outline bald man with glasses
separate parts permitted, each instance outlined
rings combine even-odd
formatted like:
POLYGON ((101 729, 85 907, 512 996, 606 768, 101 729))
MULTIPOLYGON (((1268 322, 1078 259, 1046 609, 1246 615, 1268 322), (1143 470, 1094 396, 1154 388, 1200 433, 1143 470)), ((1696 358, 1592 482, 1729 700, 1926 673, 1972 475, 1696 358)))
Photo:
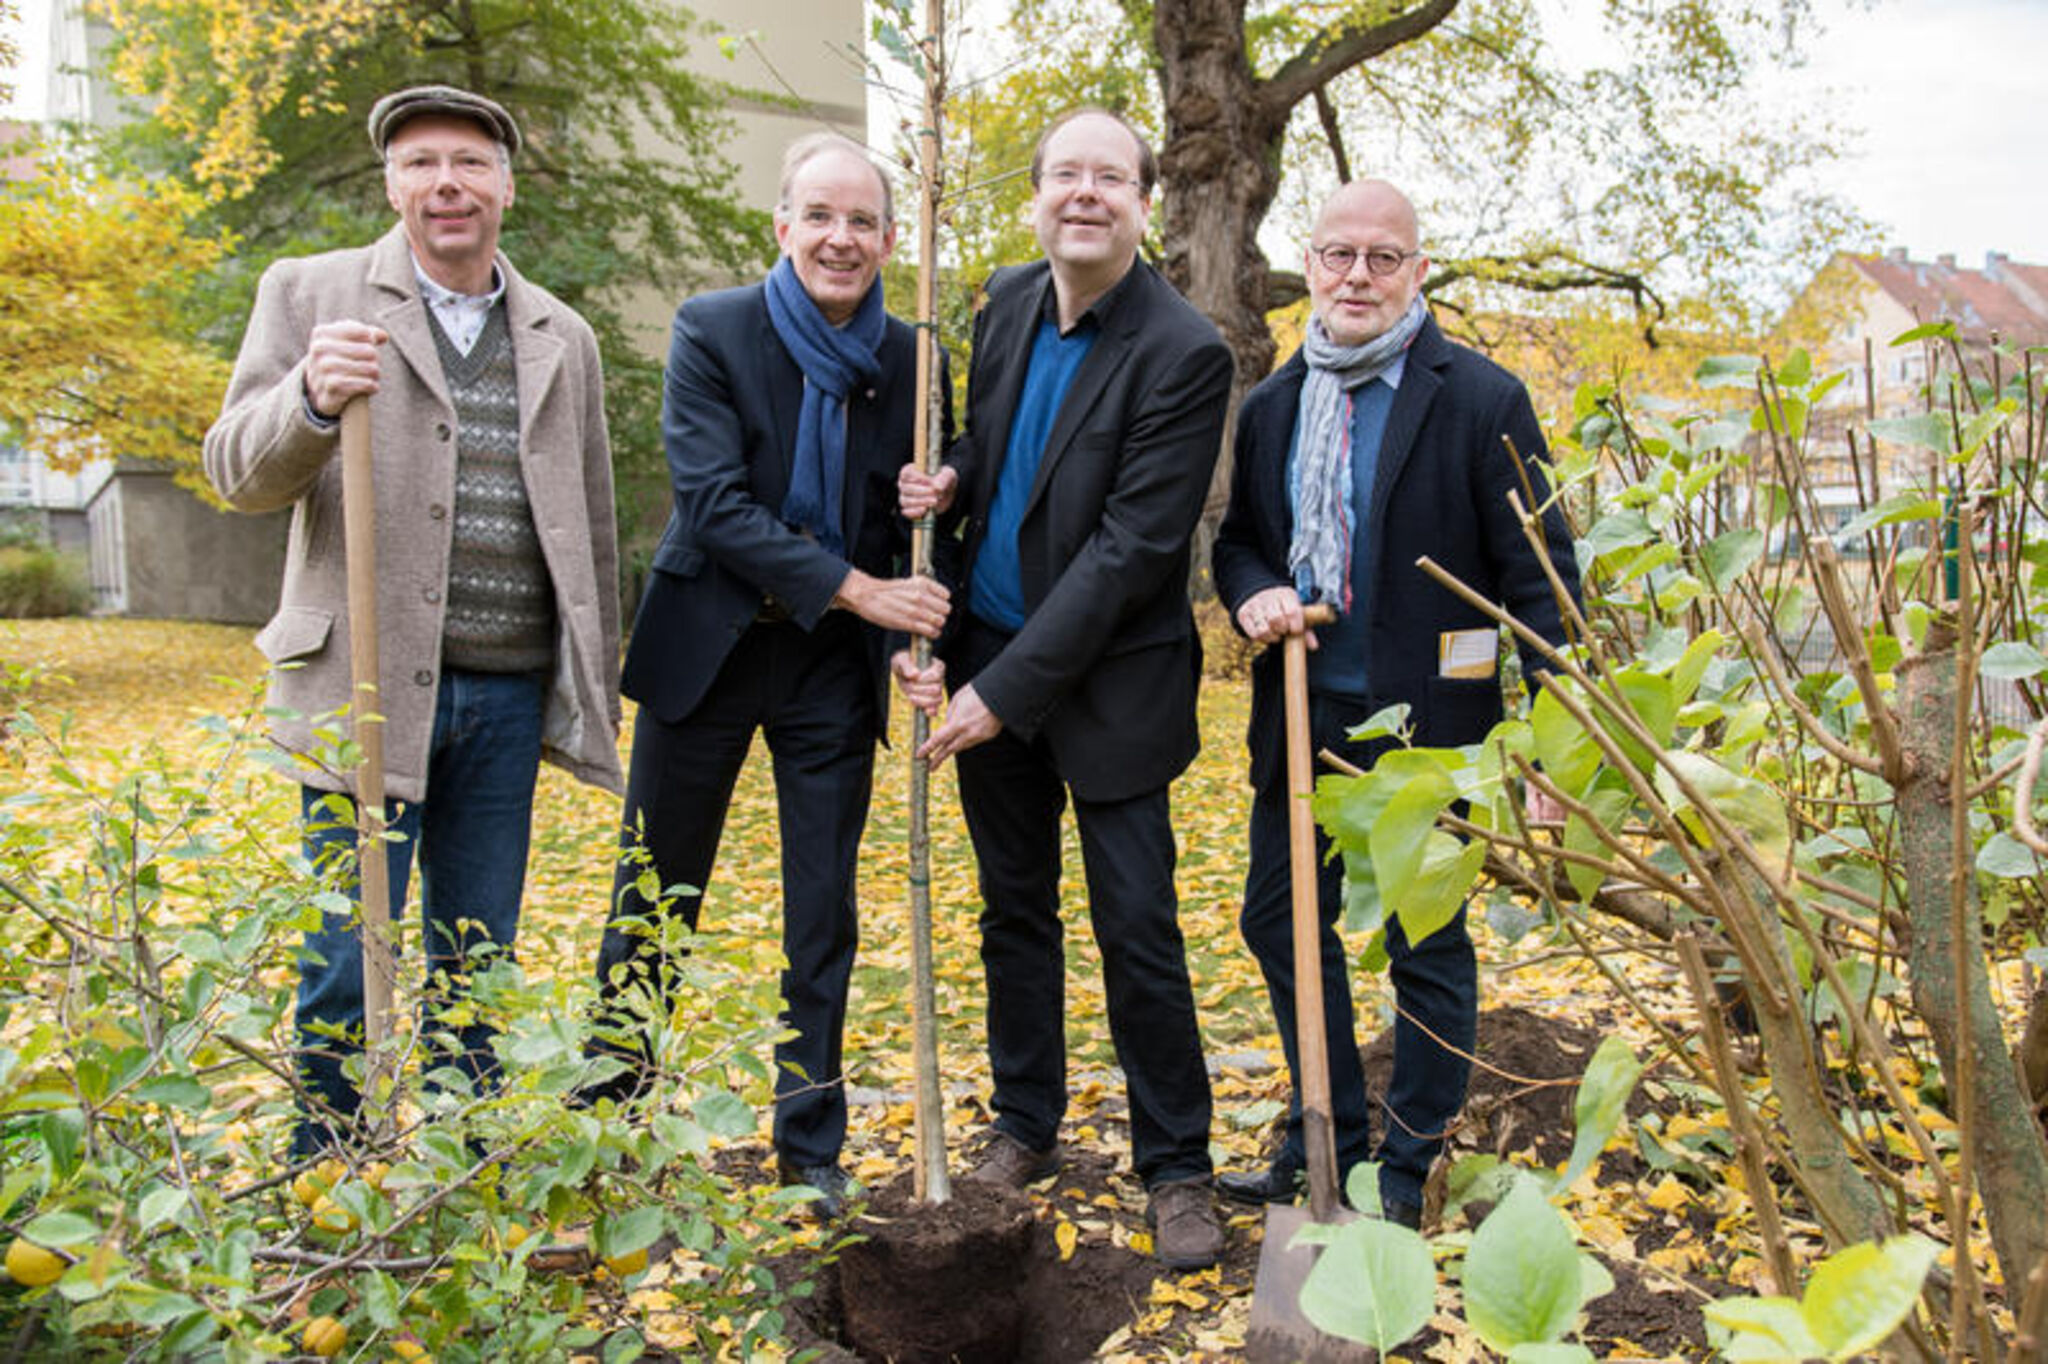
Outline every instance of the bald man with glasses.
MULTIPOLYGON (((1406 703, 1416 745, 1457 746, 1481 741, 1503 714, 1496 626, 1415 565, 1424 554, 1558 644, 1564 636, 1557 599, 1508 499, 1512 492, 1540 507, 1548 497, 1545 445, 1525 386, 1510 373, 1442 336, 1420 294, 1429 263, 1410 201, 1384 180, 1345 185, 1323 207, 1304 258, 1313 312, 1302 350, 1249 394, 1237 420, 1232 499, 1212 555, 1216 588, 1244 635, 1268 645, 1304 629, 1304 603, 1330 603, 1339 619, 1310 634, 1310 741, 1368 768, 1392 742, 1352 742, 1347 734, 1385 706, 1406 703)), ((1410 943, 1396 918, 1385 932, 1397 1013, 1393 1075, 1379 1106, 1381 1137, 1374 1145, 1343 944, 1334 927, 1342 907, 1342 867, 1319 832, 1318 889, 1324 1008, 1339 1170, 1377 1158, 1382 1203, 1390 1219, 1420 1225, 1425 1179, 1465 1098, 1478 1011, 1476 959, 1463 912, 1421 942, 1410 943)), ((1268 650, 1256 663, 1249 744, 1255 793, 1242 930, 1265 975, 1290 1071, 1297 1075, 1281 650, 1268 650)), ((1220 1176, 1220 1191, 1244 1202, 1292 1201, 1305 1165, 1298 1087, 1281 1148, 1267 1169, 1220 1176)), ((1575 596, 1578 585, 1570 535, 1554 506, 1541 519, 1551 563, 1575 596)), ((1534 679, 1544 663, 1525 647, 1523 674, 1534 679)))

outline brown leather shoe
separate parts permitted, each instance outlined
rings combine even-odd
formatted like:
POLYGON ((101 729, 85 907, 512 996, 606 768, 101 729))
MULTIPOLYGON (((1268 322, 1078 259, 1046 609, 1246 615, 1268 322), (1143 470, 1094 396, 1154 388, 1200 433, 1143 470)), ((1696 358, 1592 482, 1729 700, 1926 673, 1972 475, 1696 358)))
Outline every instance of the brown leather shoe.
POLYGON ((1065 1153, 1057 1142, 1045 1150, 1034 1150, 1002 1131, 992 1131, 980 1159, 964 1177, 1019 1190, 1056 1175, 1063 1163, 1065 1153))
POLYGON ((1147 1216, 1154 1229, 1155 1255, 1169 1268, 1185 1270, 1206 1268, 1216 1263, 1223 1249, 1224 1233, 1215 1209, 1210 1180, 1204 1176, 1160 1183, 1151 1190, 1147 1216))

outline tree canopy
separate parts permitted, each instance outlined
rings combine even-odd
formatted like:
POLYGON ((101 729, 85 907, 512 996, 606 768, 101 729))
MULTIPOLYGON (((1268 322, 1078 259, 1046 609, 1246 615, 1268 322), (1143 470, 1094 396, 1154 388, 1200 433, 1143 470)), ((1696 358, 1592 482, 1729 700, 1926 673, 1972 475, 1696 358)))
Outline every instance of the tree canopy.
MULTIPOLYGON (((1677 316, 1689 330, 1705 316, 1755 332, 1787 282, 1808 276, 1861 222, 1850 208, 1809 188, 1803 172, 1834 154, 1836 134, 1804 115, 1762 113, 1758 88, 1766 73, 1796 67, 1815 30, 1806 0, 1702 0, 1660 7, 1615 2, 1563 11, 1524 0, 1341 0, 1285 5, 1258 0, 1017 0, 1005 43, 1019 58, 963 103, 963 122, 981 150, 1018 164, 1046 115, 1076 101, 1103 103, 1158 131, 1163 186, 1154 221, 1161 265, 1233 342, 1244 387, 1265 375, 1275 358, 1266 313, 1303 294, 1298 271, 1270 267, 1267 255, 1297 252, 1321 198, 1341 180, 1371 175, 1394 179, 1415 197, 1435 266, 1428 288, 1452 326, 1504 309, 1633 321, 1639 333, 1677 316)), ((990 236, 1014 249, 1011 200, 995 195, 986 227, 964 235, 963 257, 990 236)))

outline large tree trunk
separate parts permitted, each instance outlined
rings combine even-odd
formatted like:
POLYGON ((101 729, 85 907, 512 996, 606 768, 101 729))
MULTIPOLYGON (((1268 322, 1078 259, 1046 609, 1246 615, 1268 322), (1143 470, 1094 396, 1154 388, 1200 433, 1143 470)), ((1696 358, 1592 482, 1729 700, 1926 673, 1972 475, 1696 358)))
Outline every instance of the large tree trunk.
POLYGON ((1256 236, 1278 190, 1287 109, 1270 110, 1249 65, 1243 26, 1244 0, 1161 0, 1154 16, 1165 124, 1162 152, 1164 272, 1192 303, 1217 325, 1236 360, 1231 417, 1198 532, 1194 559, 1198 581, 1204 581, 1210 543, 1224 511, 1230 480, 1230 435, 1238 400, 1273 369, 1276 347, 1265 322, 1268 268, 1256 236))
POLYGON ((1898 670, 1901 738, 1906 752, 1906 775, 1897 790, 1912 931, 1908 965, 1916 1011, 1928 1027, 1952 1097, 1957 1091, 1957 1065, 1967 1056, 1973 1080, 1968 1114, 1958 1113, 1971 1135, 1974 1173, 2006 1283, 2022 1285, 2048 1252, 2048 1153, 1989 990, 1974 871, 1967 850, 1957 847, 1952 816, 1951 766, 1956 760, 1956 655, 1952 631, 1944 641, 1930 634, 1926 653, 1905 661, 1898 670), (1953 907, 1958 877, 1964 903, 1960 923, 1953 907), (1958 957, 1966 968, 1959 992, 1958 957))
POLYGON ((1288 108, 1271 109, 1248 61, 1243 24, 1244 0, 1166 0, 1155 8, 1155 33, 1166 124, 1160 167, 1165 190, 1161 228, 1166 247, 1163 269, 1176 286, 1219 327, 1237 362, 1236 395, 1240 395, 1272 369, 1276 348, 1266 326, 1267 264, 1257 241, 1258 230, 1277 193, 1288 108))
MULTIPOLYGON (((1219 329, 1237 361, 1232 405, 1273 369, 1276 347, 1265 321, 1271 295, 1268 267, 1257 236, 1279 188, 1286 129, 1291 111, 1349 69, 1427 33, 1448 18, 1460 0, 1424 0, 1392 5, 1366 22, 1320 31, 1266 79, 1251 69, 1244 26, 1246 0, 1155 0, 1152 27, 1166 128, 1159 162, 1165 191, 1161 223, 1165 274, 1219 329)), ((1218 464, 1197 540, 1197 574, 1207 565, 1207 548, 1224 510, 1231 468, 1228 427, 1225 450, 1218 464)), ((1143 7, 1126 0, 1128 14, 1141 15, 1143 7)))

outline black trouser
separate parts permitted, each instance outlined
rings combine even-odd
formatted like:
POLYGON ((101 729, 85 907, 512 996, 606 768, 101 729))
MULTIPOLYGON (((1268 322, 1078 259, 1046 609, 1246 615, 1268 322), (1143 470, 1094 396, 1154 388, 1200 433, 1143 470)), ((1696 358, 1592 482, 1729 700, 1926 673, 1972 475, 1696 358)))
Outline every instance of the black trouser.
MULTIPOLYGON (((683 719, 669 724, 643 708, 637 719, 624 810, 622 848, 633 845, 640 825, 662 886, 689 886, 696 892, 676 899, 671 910, 694 930, 735 783, 757 729, 764 733, 771 754, 778 806, 783 892, 783 1021, 796 1035, 778 1045, 774 1144, 787 1163, 800 1166, 833 1163, 842 1148, 846 1125, 842 1047, 848 988, 858 937, 854 881, 858 848, 868 809, 877 730, 867 655, 856 618, 834 612, 809 633, 790 623, 755 623, 737 643, 703 701, 683 719)), ((620 931, 619 918, 649 918, 653 909, 634 886, 640 868, 623 858, 615 880, 612 911, 599 956, 600 999, 616 999, 615 968, 631 964, 651 972, 659 965, 646 934, 620 931)))
MULTIPOLYGON (((1463 911, 1418 946, 1411 946, 1398 920, 1389 922, 1387 941, 1396 1008, 1394 1066, 1384 1105, 1384 1129, 1376 1154, 1369 1148, 1368 1101, 1355 1032, 1348 963, 1335 925, 1342 910, 1342 859, 1329 859, 1330 839, 1317 828, 1317 879, 1325 1023, 1339 1173, 1370 1156, 1381 1161, 1381 1196, 1420 1206, 1422 1187, 1446 1129, 1463 1107, 1476 1037, 1477 997, 1476 959, 1463 911)), ((1264 973, 1291 1075, 1300 1075, 1295 1025, 1287 789, 1283 763, 1271 786, 1255 794, 1250 830, 1250 863, 1240 927, 1264 973)), ((1328 748, 1355 764, 1367 767, 1390 742, 1355 743, 1345 736, 1377 709, 1365 702, 1311 693, 1311 751, 1328 748)), ((1303 1160, 1299 1084, 1291 1097, 1285 1157, 1303 1160)))
MULTIPOLYGON (((1035 1150, 1052 1145, 1066 1109, 1063 934, 1058 893, 1061 866, 1060 819, 1069 794, 1044 739, 1026 742, 1006 731, 958 756, 961 800, 980 869, 982 961, 987 984, 989 1050, 998 1128, 1035 1150)), ((1211 1098, 1177 913, 1174 842, 1165 787, 1129 799, 1103 802, 1074 798, 1094 932, 1101 956, 1111 1037, 1128 1086, 1134 1168, 1145 1184, 1208 1175, 1211 1098)), ((1005 635, 971 621, 955 653, 956 684, 968 681, 1004 645, 1005 635)))

